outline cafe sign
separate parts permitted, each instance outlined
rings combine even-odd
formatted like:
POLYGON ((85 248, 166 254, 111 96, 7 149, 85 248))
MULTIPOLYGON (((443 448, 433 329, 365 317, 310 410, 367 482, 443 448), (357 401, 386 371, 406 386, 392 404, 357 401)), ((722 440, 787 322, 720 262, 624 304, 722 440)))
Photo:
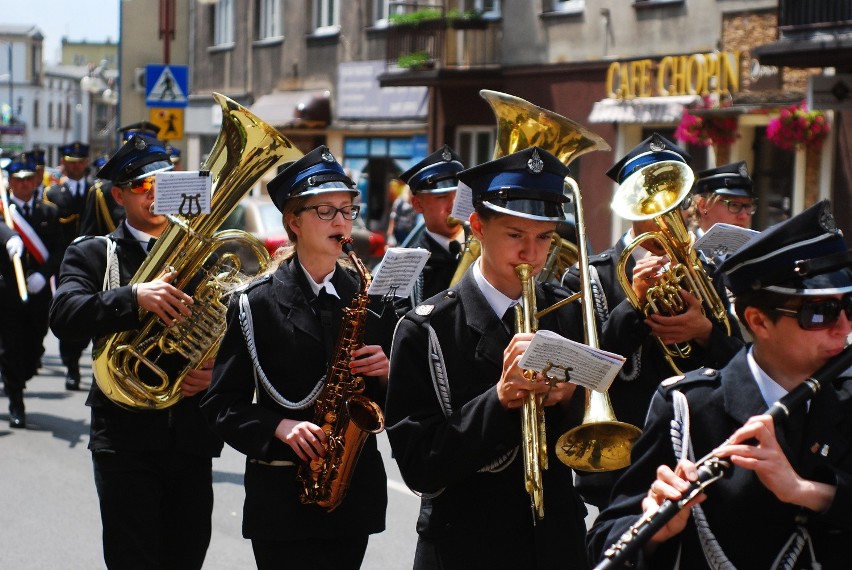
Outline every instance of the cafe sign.
POLYGON ((607 97, 615 99, 629 99, 640 97, 717 94, 726 96, 739 91, 740 85, 741 52, 735 51, 673 56, 667 56, 658 60, 648 59, 614 62, 608 68, 606 80, 607 97))

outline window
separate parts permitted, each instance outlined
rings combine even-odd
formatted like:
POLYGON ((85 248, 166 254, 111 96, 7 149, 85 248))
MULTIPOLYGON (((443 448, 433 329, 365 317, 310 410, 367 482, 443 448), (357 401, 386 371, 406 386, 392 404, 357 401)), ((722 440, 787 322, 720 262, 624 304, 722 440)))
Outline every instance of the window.
POLYGON ((339 2, 336 0, 314 0, 313 7, 313 32, 318 35, 339 33, 339 2))
POLYGON ((457 131, 455 149, 461 158, 464 165, 469 168, 488 161, 492 160, 495 144, 495 132, 494 128, 486 127, 459 127, 457 131))
POLYGON ((219 46, 231 44, 234 42, 234 36, 233 23, 234 19, 233 6, 233 0, 218 0, 215 6, 214 21, 214 45, 219 46))
POLYGON ((484 17, 489 18, 500 18, 501 12, 500 0, 464 0, 463 4, 465 11, 469 10, 473 10, 479 13, 484 17))
POLYGON ((388 19, 390 14, 390 7, 389 5, 391 0, 373 0, 374 6, 374 25, 377 27, 386 27, 388 23, 388 19))
POLYGON ((38 99, 35 99, 33 103, 33 128, 39 128, 40 124, 40 103, 38 99))
POLYGON ((63 106, 62 102, 58 102, 57 105, 57 118, 56 116, 57 122, 57 128, 61 129, 64 127, 63 118, 63 106))
POLYGON ((260 0, 258 4, 258 29, 257 38, 262 39, 279 38, 283 36, 281 25, 281 0, 260 0))
POLYGON ((48 102, 47 105, 48 114, 47 123, 47 127, 50 129, 54 128, 53 102, 48 102))
POLYGON ((585 0, 552 0, 549 12, 554 13, 573 14, 582 13, 585 9, 585 0))

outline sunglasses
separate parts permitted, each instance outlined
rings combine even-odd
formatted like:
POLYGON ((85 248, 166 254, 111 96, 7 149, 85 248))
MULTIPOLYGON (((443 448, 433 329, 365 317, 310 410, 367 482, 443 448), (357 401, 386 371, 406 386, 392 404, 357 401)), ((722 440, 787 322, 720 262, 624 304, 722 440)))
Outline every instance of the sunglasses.
POLYGON ((131 182, 127 187, 132 193, 137 194, 146 194, 151 191, 154 187, 155 183, 155 177, 149 177, 137 181, 131 182))
POLYGON ((839 319, 841 312, 845 313, 847 319, 852 321, 852 294, 847 294, 840 298, 832 298, 817 300, 805 301, 798 310, 783 308, 775 308, 774 311, 786 316, 795 317, 800 327, 805 330, 819 330, 833 327, 839 319))

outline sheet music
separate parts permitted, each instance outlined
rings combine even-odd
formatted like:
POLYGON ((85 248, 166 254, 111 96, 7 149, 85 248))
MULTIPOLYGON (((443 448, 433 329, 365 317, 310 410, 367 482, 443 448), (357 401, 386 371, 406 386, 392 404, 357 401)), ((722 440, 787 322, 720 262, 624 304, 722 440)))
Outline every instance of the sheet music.
MULTIPOLYGON (((522 368, 541 372, 550 364, 563 369, 570 366, 568 381, 602 393, 607 390, 625 362, 625 358, 619 355, 591 347, 571 340, 549 330, 538 330, 519 363, 522 368)), ((552 369, 548 375, 562 376, 561 372, 552 369)))
POLYGON ((417 278, 425 265, 430 253, 429 251, 421 248, 407 248, 396 247, 388 249, 380 263, 373 272, 373 279, 367 294, 385 296, 408 297, 411 293, 417 278))
POLYGON ((184 171, 178 172, 170 171, 155 174, 156 188, 154 207, 155 214, 164 214, 180 215, 188 217, 201 214, 209 214, 211 205, 211 193, 212 179, 207 171, 184 171))
POLYGON ((458 219, 463 222, 467 222, 471 214, 474 210, 473 204, 472 191, 468 186, 463 183, 459 182, 450 216, 458 219))
POLYGON ((709 258, 717 257, 735 252, 747 242, 755 235, 760 234, 757 231, 729 224, 721 223, 716 223, 701 237, 694 244, 695 249, 702 252, 709 258))

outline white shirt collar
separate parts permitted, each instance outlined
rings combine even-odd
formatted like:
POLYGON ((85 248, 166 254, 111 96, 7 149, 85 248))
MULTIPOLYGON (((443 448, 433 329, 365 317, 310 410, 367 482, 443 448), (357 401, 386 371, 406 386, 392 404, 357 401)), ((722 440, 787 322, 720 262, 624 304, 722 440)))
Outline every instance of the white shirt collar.
POLYGON ((331 280, 334 273, 334 269, 323 279, 321 283, 316 283, 313 278, 299 260, 299 265, 301 268, 314 295, 317 297, 321 289, 325 288, 326 292, 331 295, 340 299, 339 295, 331 280))
POLYGON ((147 251, 148 245, 151 239, 155 237, 131 226, 125 218, 124 223, 129 232, 141 245, 143 249, 147 251))
POLYGON ((443 235, 438 234, 431 231, 425 228, 425 232, 448 252, 450 252, 450 244, 452 241, 456 241, 463 245, 464 241, 464 231, 459 231, 454 238, 449 238, 443 235))
POLYGON ((753 356, 753 346, 748 349, 747 358, 748 364, 757 385, 768 407, 775 403, 789 392, 781 386, 766 374, 758 364, 753 356))
POLYGON ((491 285, 484 276, 481 271, 480 264, 480 259, 477 259, 472 268, 474 280, 490 306, 494 311, 498 318, 502 318, 507 309, 517 304, 521 303, 521 299, 512 299, 508 297, 491 285))
POLYGON ((25 205, 28 205, 31 212, 33 211, 34 207, 34 195, 30 200, 25 202, 21 200, 16 197, 10 192, 8 195, 9 199, 14 203, 19 210, 25 205))

